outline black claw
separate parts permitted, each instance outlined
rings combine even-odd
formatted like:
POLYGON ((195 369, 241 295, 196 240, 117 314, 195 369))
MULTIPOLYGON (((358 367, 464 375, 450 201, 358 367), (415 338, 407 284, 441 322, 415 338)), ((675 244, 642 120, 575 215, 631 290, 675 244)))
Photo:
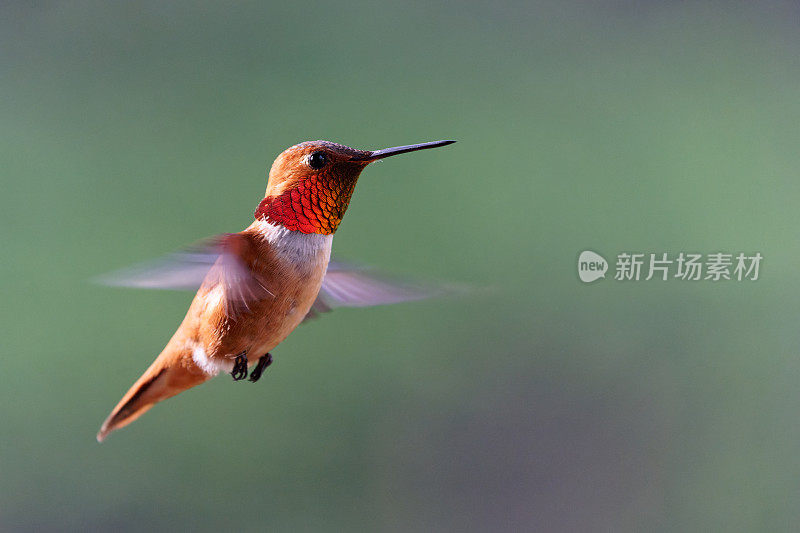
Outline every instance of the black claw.
POLYGON ((246 352, 242 352, 236 356, 233 368, 231 372, 231 375, 234 381, 244 380, 247 376, 247 361, 246 352))
POLYGON ((268 353, 259 359, 255 367, 250 374, 249 381, 254 382, 258 381, 261 376, 263 372, 272 362, 272 357, 270 353, 268 353))

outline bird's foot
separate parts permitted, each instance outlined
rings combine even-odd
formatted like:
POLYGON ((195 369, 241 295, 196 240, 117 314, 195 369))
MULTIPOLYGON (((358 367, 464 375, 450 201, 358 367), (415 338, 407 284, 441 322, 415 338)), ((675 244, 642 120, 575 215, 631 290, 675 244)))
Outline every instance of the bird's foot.
POLYGON ((259 359, 255 367, 250 374, 249 381, 254 382, 259 380, 263 372, 272 362, 272 357, 270 353, 268 353, 259 359))
POLYGON ((231 375, 234 381, 244 380, 247 376, 247 362, 246 352, 241 352, 240 354, 236 355, 233 368, 231 372, 231 375))

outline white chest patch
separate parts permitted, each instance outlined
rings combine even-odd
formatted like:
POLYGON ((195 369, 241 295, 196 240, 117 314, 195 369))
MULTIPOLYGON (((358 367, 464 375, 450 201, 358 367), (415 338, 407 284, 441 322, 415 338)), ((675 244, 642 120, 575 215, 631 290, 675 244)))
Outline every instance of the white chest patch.
POLYGON ((297 231, 291 231, 282 226, 275 225, 263 220, 256 220, 251 226, 271 245, 273 250, 285 260, 299 266, 301 265, 315 268, 321 263, 327 264, 330 258, 333 235, 307 234, 297 231))

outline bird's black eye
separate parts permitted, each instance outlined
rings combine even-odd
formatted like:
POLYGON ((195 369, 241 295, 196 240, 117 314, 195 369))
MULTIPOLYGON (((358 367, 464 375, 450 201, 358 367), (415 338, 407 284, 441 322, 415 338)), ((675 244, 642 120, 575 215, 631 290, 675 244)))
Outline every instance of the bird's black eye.
POLYGON ((328 159, 325 153, 320 151, 311 153, 308 157, 308 165, 313 169, 317 170, 322 168, 327 163, 328 159))

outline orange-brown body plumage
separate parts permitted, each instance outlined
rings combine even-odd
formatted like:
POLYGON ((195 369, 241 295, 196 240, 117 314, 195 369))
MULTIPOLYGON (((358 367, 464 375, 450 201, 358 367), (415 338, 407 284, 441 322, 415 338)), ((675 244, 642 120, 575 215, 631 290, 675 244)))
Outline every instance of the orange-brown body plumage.
MULTIPOLYGON (((243 352, 264 355, 284 340, 308 313, 319 291, 330 256, 330 237, 319 235, 294 236, 287 231, 257 220, 241 233, 227 236, 226 240, 235 242, 237 258, 249 269, 259 286, 255 289, 259 294, 252 298, 235 294, 220 278, 220 263, 214 266, 193 300, 181 325, 151 367, 114 409, 98 435, 101 440, 111 431, 124 426, 136 419, 154 404, 213 377, 221 370, 229 372, 233 367, 235 356, 243 352), (135 396, 146 385, 148 393, 135 396), (291 242, 305 240, 318 242, 291 242)), ((250 358, 247 363, 253 364, 258 358, 250 358)))

